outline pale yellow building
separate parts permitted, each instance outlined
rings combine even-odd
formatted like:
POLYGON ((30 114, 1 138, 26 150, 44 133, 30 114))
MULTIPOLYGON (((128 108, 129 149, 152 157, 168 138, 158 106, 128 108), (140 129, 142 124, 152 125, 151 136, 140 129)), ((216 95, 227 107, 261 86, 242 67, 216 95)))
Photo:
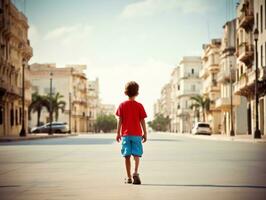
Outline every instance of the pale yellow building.
POLYGON ((25 73, 25 108, 24 112, 25 120, 25 130, 28 131, 28 121, 27 123, 28 115, 28 107, 31 101, 31 97, 28 67, 28 62, 32 56, 32 49, 28 37, 28 27, 29 29, 28 21, 25 15, 16 8, 10 0, 2 0, 0 6, 1 13, 0 14, 0 89, 0 136, 18 136, 21 130, 22 118, 22 68, 24 65, 25 73))
POLYGON ((173 132, 178 132, 179 122, 177 117, 178 103, 178 86, 179 70, 179 66, 178 66, 174 68, 171 74, 170 80, 171 90, 171 101, 170 118, 171 122, 170 123, 170 131, 173 132))
POLYGON ((242 122, 247 120, 246 105, 246 99, 240 96, 233 93, 233 86, 235 81, 236 61, 235 53, 236 47, 235 49, 236 39, 236 19, 224 23, 226 24, 222 27, 224 28, 224 33, 222 39, 221 49, 220 64, 220 70, 217 76, 217 80, 220 85, 220 97, 216 101, 216 108, 221 109, 221 133, 230 136, 231 129, 237 135, 241 134, 245 134, 247 128, 247 124, 242 122), (232 90, 232 117, 233 117, 231 122, 231 88, 232 90))
MULTIPOLYGON (((50 78, 52 78, 52 93, 54 94, 58 92, 63 96, 62 100, 66 102, 65 111, 63 112, 59 111, 59 117, 58 121, 67 122, 71 128, 71 132, 87 132, 88 130, 89 116, 88 111, 87 88, 87 80, 86 76, 84 72, 86 69, 86 65, 68 65, 63 68, 57 68, 55 64, 39 64, 35 63, 30 66, 32 87, 32 92, 37 92, 41 95, 49 95, 50 89, 50 78), (52 76, 50 75, 52 72, 52 76)), ((45 108, 41 114, 41 122, 45 123, 49 122, 49 114, 45 108)), ((31 119, 30 126, 32 127, 37 124, 36 114, 31 112, 31 119)))
MULTIPOLYGON (((162 114, 165 118, 169 118, 170 120, 171 110, 171 105, 172 101, 171 96, 171 87, 172 87, 170 83, 166 83, 161 90, 161 95, 159 99, 155 102, 154 107, 154 118, 158 115, 162 114)), ((170 123, 166 131, 170 131, 171 130, 171 126, 170 123)))
POLYGON ((212 128, 212 132, 215 133, 220 133, 221 131, 221 110, 215 106, 215 102, 220 96, 220 86, 217 80, 217 76, 220 70, 220 65, 219 67, 220 59, 220 55, 221 39, 212 39, 210 43, 208 44, 204 44, 203 47, 202 61, 203 67, 199 75, 203 82, 202 94, 210 99, 211 102, 209 111, 206 116, 206 121, 209 122, 212 128))
POLYGON ((94 125, 96 121, 98 113, 99 113, 100 106, 99 89, 99 80, 97 77, 96 80, 89 80, 88 83, 88 94, 87 92, 88 98, 88 106, 89 124, 88 131, 90 132, 94 132, 95 130, 94 125))

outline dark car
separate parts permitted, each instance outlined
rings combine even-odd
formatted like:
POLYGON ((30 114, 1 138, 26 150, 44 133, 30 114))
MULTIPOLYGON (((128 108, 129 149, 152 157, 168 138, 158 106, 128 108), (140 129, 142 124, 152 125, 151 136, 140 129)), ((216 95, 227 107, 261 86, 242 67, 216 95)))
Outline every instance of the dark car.
MULTIPOLYGON (((69 128, 67 124, 68 123, 62 122, 52 122, 51 129, 52 129, 52 133, 69 133, 69 128)), ((50 123, 46 123, 48 124, 45 124, 41 126, 32 128, 31 131, 31 133, 50 133, 50 123)))

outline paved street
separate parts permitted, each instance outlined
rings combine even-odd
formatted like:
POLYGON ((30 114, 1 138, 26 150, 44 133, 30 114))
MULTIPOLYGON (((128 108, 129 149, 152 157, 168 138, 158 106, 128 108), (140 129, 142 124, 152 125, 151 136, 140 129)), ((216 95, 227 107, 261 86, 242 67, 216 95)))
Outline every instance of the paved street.
POLYGON ((115 135, 108 134, 104 135, 82 135, 74 137, 25 141, 0 144, 0 200, 15 199, 35 200, 50 199, 69 199, 73 200, 84 199, 90 199, 94 200, 101 199, 162 199, 166 200, 175 199, 224 199, 266 199, 266 143, 249 143, 202 140, 173 135, 161 134, 149 134, 149 140, 144 147, 144 156, 142 160, 140 172, 143 184, 139 186, 124 184, 125 173, 123 160, 119 152, 121 146, 114 141, 115 135))

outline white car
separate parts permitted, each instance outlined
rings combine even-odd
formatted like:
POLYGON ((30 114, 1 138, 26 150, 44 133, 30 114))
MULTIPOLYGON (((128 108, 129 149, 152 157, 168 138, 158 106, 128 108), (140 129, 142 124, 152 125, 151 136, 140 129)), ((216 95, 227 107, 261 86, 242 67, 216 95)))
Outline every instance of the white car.
POLYGON ((212 130, 209 123, 205 122, 197 122, 192 129, 192 134, 196 135, 197 134, 211 135, 212 131, 212 130))

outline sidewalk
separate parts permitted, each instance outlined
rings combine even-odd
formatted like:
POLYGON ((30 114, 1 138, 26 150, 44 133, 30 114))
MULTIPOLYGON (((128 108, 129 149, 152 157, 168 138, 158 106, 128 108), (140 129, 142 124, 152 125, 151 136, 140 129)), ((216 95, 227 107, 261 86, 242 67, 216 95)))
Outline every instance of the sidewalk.
POLYGON ((266 136, 264 135, 263 134, 261 139, 254 139, 252 135, 242 135, 230 136, 224 135, 214 134, 210 136, 206 135, 193 135, 189 133, 184 133, 186 134, 178 134, 178 135, 192 138, 199 139, 214 140, 221 141, 225 141, 242 142, 260 143, 266 143, 266 136))
POLYGON ((29 140, 46 139, 55 138, 59 138, 72 136, 76 136, 79 134, 55 134, 51 135, 43 133, 39 133, 41 134, 26 134, 28 135, 24 137, 16 136, 1 136, 0 139, 0 143, 5 142, 11 142, 18 141, 29 140))

